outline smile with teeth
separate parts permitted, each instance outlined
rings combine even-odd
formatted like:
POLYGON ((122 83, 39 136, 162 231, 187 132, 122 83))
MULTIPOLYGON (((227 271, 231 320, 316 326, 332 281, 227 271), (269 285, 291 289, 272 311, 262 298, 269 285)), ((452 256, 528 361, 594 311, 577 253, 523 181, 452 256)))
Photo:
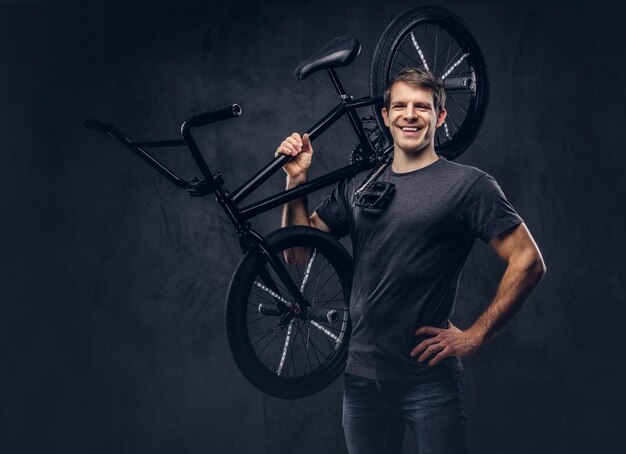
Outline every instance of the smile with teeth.
POLYGON ((405 134, 414 135, 412 134, 417 134, 423 128, 419 127, 420 128, 413 126, 399 126, 399 127, 405 134))

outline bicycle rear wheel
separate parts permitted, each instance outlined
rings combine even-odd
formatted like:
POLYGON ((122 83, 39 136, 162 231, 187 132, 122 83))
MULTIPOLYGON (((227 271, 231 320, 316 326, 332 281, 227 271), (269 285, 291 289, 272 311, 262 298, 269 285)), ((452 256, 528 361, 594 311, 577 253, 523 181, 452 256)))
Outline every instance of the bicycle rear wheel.
MULTIPOLYGON (((375 50, 370 71, 370 93, 372 97, 381 97, 390 80, 404 67, 422 67, 443 79, 446 90, 446 100, 447 120, 437 131, 434 140, 437 153, 451 160, 462 154, 476 137, 484 120, 488 104, 489 90, 489 81, 486 63, 480 47, 461 19, 446 9, 437 7, 420 7, 405 12, 396 18, 384 31, 375 50)), ((379 125, 389 140, 392 140, 388 129, 384 124, 380 110, 383 105, 374 107, 374 113, 379 125)))
POLYGON ((230 285, 226 306, 227 335, 234 359, 240 370, 250 383, 267 394, 281 398, 302 398, 318 392, 328 386, 344 370, 350 332, 348 308, 351 285, 352 261, 346 250, 334 238, 318 229, 297 226, 277 230, 266 238, 271 250, 283 263, 306 300, 315 309, 336 311, 337 320, 333 322, 300 318, 285 318, 293 299, 262 256, 253 250, 246 253, 235 272, 230 285))

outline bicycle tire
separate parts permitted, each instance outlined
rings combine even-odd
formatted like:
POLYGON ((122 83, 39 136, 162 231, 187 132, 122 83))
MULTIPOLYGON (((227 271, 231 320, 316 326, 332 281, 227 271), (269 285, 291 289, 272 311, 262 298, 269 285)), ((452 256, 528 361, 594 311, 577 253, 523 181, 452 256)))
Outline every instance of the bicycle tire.
MULTIPOLYGON (((438 129, 434 140, 437 153, 450 160, 457 158, 470 146, 477 136, 484 121, 489 99, 489 79, 487 66, 482 50, 464 22, 452 12, 440 7, 418 7, 405 12, 392 21, 382 34, 375 49, 370 70, 370 93, 372 97, 381 97, 392 76, 404 66, 417 66, 425 67, 438 76, 448 78, 448 85, 457 80, 469 84, 471 78, 474 84, 473 88, 446 88, 448 117, 443 127, 438 129), (439 35, 442 31, 442 41, 447 35, 450 40, 445 64, 442 71, 437 71, 437 62, 442 53, 439 49, 439 35), (428 26, 435 29, 434 43, 428 40, 428 26), (456 49, 457 56, 449 60, 450 49, 456 49), (404 51, 412 48, 416 55, 414 59, 404 51), (399 61, 401 53, 406 64, 399 61), (430 59, 432 68, 427 64, 430 59)), ((389 140, 392 140, 389 130, 385 125, 382 117, 381 106, 374 106, 374 114, 379 126, 389 140)))
POLYGON ((294 226, 277 230, 265 237, 273 253, 277 254, 284 263, 287 251, 293 263, 285 264, 306 299, 314 306, 338 310, 339 320, 333 324, 308 320, 296 320, 281 328, 278 326, 280 319, 277 315, 263 315, 260 305, 268 306, 277 300, 258 284, 268 273, 283 297, 289 299, 288 294, 260 253, 250 250, 244 255, 232 277, 227 298, 225 316, 228 341, 235 362, 246 379, 254 386, 265 393, 278 398, 295 399, 312 395, 324 389, 344 371, 350 333, 350 323, 348 309, 352 278, 352 259, 343 246, 330 235, 318 229, 302 226, 294 226))

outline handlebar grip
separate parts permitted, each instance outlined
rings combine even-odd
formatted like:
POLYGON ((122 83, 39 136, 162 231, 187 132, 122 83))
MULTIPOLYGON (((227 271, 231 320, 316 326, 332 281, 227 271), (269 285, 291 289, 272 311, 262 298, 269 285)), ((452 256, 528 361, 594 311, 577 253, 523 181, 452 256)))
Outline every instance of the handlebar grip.
POLYGON ((83 126, 87 129, 104 132, 110 131, 115 129, 112 125, 95 120, 91 119, 85 119, 83 122, 83 126))
POLYGON ((202 113, 194 116, 185 123, 192 127, 200 127, 208 124, 233 118, 235 118, 241 115, 242 111, 241 107, 237 104, 232 104, 230 105, 224 106, 209 112, 202 113))

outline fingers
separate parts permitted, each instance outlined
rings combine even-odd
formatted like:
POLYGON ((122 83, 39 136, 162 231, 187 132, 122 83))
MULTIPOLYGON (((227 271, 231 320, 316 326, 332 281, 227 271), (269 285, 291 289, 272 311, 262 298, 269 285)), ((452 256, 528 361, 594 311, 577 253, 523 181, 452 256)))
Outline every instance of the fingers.
POLYGON ((423 362, 425 361, 436 353, 442 351, 446 349, 446 347, 440 343, 437 343, 432 345, 427 348, 426 349, 418 359, 419 362, 423 362))
POLYGON ((433 337, 423 341, 411 351, 410 355, 413 357, 419 356, 417 359, 418 362, 424 362, 430 358, 432 359, 427 363, 432 366, 436 364, 444 358, 451 355, 453 351, 440 337, 433 337))
POLYGON ((427 363, 431 366, 434 366, 440 362, 442 360, 447 357, 452 356, 452 353, 450 349, 446 347, 441 351, 433 358, 427 363))
POLYGON ((289 156, 295 156, 302 150, 302 146, 300 141, 299 143, 297 140, 290 136, 283 141, 279 146, 276 151, 275 155, 282 154, 289 156))
POLYGON ((305 133, 302 138, 302 151, 306 153, 312 153, 313 149, 312 148, 311 141, 309 137, 308 133, 305 133))
POLYGON ((448 320, 448 327, 444 329, 428 326, 423 326, 416 330, 415 335, 427 335, 434 336, 420 342, 410 353, 413 358, 418 356, 417 361, 422 362, 426 362, 430 357, 429 365, 434 366, 443 359, 453 354, 454 350, 450 345, 450 338, 449 340, 450 330, 462 332, 457 328, 448 320))
POLYGON ((432 366, 436 364, 444 358, 452 354, 452 349, 444 343, 440 337, 433 337, 423 341, 411 351, 410 355, 413 357, 419 356, 417 361, 424 362, 429 358, 433 358, 427 363, 432 366))
POLYGON ((287 137, 280 145, 275 152, 275 157, 279 154, 283 154, 289 156, 295 156, 301 152, 310 152, 312 151, 308 134, 304 134, 305 140, 297 133, 293 133, 292 135, 287 137))
POLYGON ((415 335, 425 335, 423 334, 430 335, 434 335, 438 334, 443 331, 445 330, 443 329, 437 328, 429 326, 423 326, 416 330, 415 335))
POLYGON ((439 342, 439 339, 438 339, 434 337, 433 338, 429 338, 424 340, 417 345, 411 352, 410 354, 413 358, 414 357, 418 355, 430 346, 439 342))

